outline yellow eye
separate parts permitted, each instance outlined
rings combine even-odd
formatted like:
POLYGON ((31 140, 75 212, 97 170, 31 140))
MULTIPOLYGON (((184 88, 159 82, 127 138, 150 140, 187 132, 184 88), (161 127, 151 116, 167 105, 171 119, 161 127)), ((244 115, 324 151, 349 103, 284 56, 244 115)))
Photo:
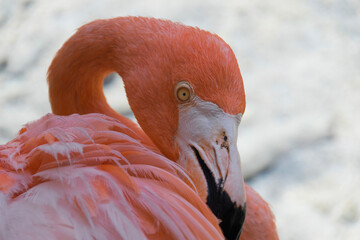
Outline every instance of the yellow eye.
POLYGON ((186 82, 179 82, 175 87, 175 95, 178 101, 181 102, 185 102, 191 99, 191 98, 193 94, 193 90, 191 86, 191 85, 186 82))
POLYGON ((178 88, 177 96, 180 101, 187 101, 190 97, 190 90, 187 88, 183 87, 179 89, 178 88))

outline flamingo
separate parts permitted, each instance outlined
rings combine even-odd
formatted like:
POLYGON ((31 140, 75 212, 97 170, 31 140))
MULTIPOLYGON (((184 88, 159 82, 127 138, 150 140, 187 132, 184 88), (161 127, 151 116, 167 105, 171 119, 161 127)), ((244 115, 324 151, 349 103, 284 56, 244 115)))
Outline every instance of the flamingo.
POLYGON ((48 73, 49 95, 53 113, 23 127, 16 138, 0 147, 0 239, 216 239, 267 240, 278 239, 273 215, 269 206, 252 188, 245 184, 242 176, 239 155, 236 144, 238 126, 245 109, 245 96, 242 77, 233 51, 221 38, 206 31, 165 20, 140 17, 120 17, 106 20, 97 20, 83 26, 62 46, 51 63, 48 73), (113 110, 108 104, 102 90, 103 78, 115 71, 122 77, 129 103, 140 126, 113 110))

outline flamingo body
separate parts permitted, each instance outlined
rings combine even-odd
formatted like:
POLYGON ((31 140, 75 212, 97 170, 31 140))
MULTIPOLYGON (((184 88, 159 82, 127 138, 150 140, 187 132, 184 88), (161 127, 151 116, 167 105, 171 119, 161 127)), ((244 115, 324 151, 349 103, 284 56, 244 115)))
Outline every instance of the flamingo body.
POLYGON ((142 138, 116 119, 100 114, 74 115, 66 117, 49 114, 39 120, 22 128, 19 136, 0 148, 0 185, 1 239, 222 239, 222 235, 215 217, 199 197, 191 181, 182 168, 142 142, 142 138))

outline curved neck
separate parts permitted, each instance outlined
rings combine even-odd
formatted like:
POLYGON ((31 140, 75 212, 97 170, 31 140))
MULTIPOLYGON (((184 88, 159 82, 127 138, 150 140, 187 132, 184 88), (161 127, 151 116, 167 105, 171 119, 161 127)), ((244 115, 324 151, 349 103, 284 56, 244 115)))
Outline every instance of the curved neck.
MULTIPOLYGON (((52 110, 54 114, 62 115, 94 113, 101 113, 116 118, 133 130, 144 140, 149 143, 151 142, 144 132, 134 123, 111 108, 107 102, 103 92, 103 80, 110 72, 118 72, 123 78, 126 73, 125 70, 130 68, 129 62, 134 64, 134 57, 131 58, 132 53, 129 49, 128 45, 131 39, 120 34, 118 27, 114 27, 112 23, 108 20, 97 20, 80 28, 63 46, 57 53, 48 70, 49 96, 52 110), (132 61, 128 61, 130 57, 132 61)), ((123 23, 125 28, 127 23, 123 23)))

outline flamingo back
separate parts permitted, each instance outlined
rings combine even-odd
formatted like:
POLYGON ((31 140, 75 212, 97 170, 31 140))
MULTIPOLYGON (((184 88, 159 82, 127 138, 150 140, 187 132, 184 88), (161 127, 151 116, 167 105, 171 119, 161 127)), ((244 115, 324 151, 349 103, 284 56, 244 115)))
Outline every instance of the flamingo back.
POLYGON ((166 158, 154 147, 121 122, 105 115, 95 114, 60 116, 49 114, 34 122, 24 126, 15 139, 0 147, 0 239, 224 239, 217 220, 205 203, 201 201, 190 178, 180 166, 166 158))

